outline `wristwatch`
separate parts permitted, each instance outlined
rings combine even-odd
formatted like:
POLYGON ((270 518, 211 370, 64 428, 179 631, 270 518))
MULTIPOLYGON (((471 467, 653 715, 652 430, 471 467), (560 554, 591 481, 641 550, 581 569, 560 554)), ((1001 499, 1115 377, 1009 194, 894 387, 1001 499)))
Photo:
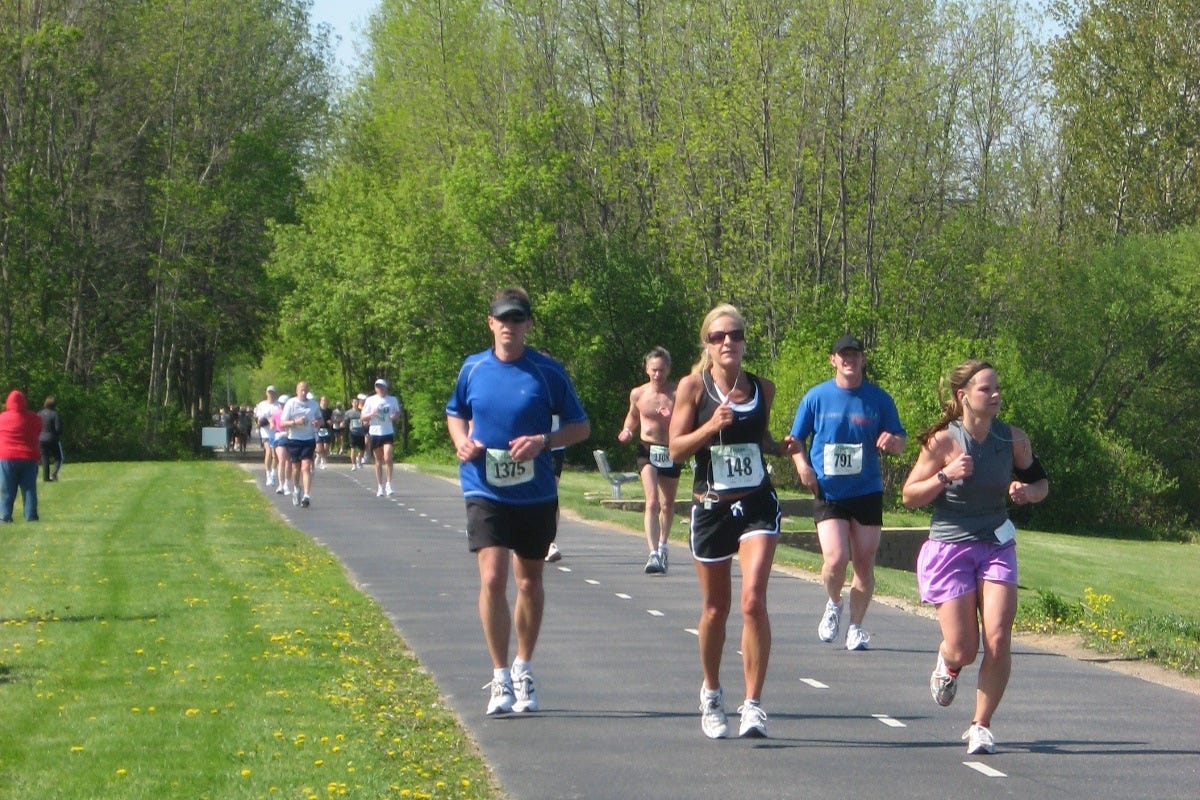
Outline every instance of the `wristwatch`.
POLYGON ((542 436, 543 449, 550 449, 550 443, 551 433, 543 433, 542 436))
POLYGON ((938 471, 937 476, 938 480, 944 485, 948 486, 952 482, 945 473, 944 471, 938 471))

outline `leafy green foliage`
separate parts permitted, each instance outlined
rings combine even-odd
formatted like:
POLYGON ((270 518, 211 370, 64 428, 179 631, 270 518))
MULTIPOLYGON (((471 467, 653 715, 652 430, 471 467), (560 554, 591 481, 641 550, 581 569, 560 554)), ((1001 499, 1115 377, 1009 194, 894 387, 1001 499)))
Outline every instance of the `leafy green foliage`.
MULTIPOLYGON (((204 419, 222 376, 254 374, 251 391, 305 377, 337 402, 388 376, 410 412, 412 448, 432 452, 446 447, 441 409, 463 356, 490 344, 482 319, 493 291, 514 282, 530 290, 538 311, 532 341, 566 362, 591 413, 596 442, 609 446, 650 346, 670 348, 678 378, 697 353, 695 324, 714 303, 735 302, 749 320, 748 367, 779 383, 774 429, 782 433, 803 390, 829 375, 824 354, 834 336, 851 329, 870 344, 870 377, 893 394, 913 435, 937 416, 936 384, 958 359, 977 355, 997 363, 1011 421, 1027 430, 1052 477, 1051 500, 1028 514, 1064 526, 1107 520, 1184 536, 1200 515, 1199 422, 1172 410, 1196 390, 1197 201, 1193 87, 1196 11, 1185 2, 1066 1, 1055 6, 1061 32, 1045 48, 1015 5, 958 2, 630 3, 590 0, 571 4, 385 1, 371 20, 368 64, 329 118, 325 39, 309 34, 305 3, 186 2, 81 5, 52 0, 26 12, 1 8, 0 248, 0 374, 38 394, 44 384, 69 397, 112 383, 112 401, 139 408, 137 424, 94 435, 103 447, 126 454, 126 435, 143 436, 143 452, 171 452, 204 419)), ((909 457, 889 464, 889 486, 902 479, 909 457)))

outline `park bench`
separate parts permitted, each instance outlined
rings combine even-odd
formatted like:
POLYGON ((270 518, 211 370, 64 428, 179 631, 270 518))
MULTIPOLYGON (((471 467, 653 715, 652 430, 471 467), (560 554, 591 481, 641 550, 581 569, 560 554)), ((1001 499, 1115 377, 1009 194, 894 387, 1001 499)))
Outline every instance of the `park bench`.
POLYGON ((602 477, 612 486, 612 498, 621 499, 621 484, 640 480, 637 472, 612 472, 605 451, 600 448, 592 452, 602 477))

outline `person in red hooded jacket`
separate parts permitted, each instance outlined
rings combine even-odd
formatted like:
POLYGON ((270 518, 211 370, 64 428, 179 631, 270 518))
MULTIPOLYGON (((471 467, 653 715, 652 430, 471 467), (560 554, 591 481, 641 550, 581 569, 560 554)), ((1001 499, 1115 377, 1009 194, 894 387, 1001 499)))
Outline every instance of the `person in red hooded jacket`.
POLYGON ((20 391, 15 389, 9 393, 4 411, 0 413, 0 516, 0 522, 11 522, 18 486, 21 491, 25 521, 38 521, 37 480, 40 462, 39 436, 42 428, 42 423, 39 415, 28 410, 25 395, 20 391))

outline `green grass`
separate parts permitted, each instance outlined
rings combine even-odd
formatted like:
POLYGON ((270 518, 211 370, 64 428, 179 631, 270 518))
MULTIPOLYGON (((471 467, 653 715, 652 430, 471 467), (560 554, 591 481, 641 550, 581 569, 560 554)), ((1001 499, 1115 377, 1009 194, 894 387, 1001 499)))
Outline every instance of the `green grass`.
POLYGON ((4 525, 5 558, 0 563, 0 693, 4 708, 0 737, 0 782, 6 797, 247 798, 405 797, 489 798, 502 796, 471 743, 380 609, 350 585, 340 565, 325 551, 278 519, 266 498, 235 467, 210 463, 77 464, 64 471, 63 481, 39 488, 42 523, 4 525))

